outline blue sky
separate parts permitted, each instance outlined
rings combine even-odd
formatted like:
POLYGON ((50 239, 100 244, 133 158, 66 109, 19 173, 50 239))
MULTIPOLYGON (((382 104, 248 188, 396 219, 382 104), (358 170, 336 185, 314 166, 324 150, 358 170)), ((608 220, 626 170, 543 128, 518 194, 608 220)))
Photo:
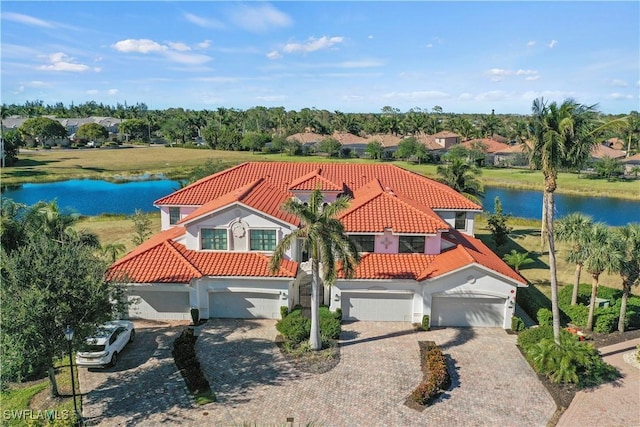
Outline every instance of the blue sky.
POLYGON ((42 100, 47 104, 95 101, 108 104, 145 102, 152 109, 179 107, 191 109, 248 108, 259 105, 299 110, 304 107, 349 112, 378 112, 386 105, 405 111, 417 107, 430 110, 438 104, 447 112, 529 114, 533 99, 541 96, 559 103, 569 96, 584 104, 597 104, 604 113, 626 113, 640 108, 640 2, 620 2, 267 2, 45 1, 1 1, 1 92, 3 104, 42 100))

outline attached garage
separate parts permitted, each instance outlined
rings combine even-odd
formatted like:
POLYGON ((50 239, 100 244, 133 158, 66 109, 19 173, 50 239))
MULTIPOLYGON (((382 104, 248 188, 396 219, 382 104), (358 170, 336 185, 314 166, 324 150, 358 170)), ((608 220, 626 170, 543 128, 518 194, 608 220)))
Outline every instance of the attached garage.
POLYGON ((276 319, 280 318, 280 292, 274 292, 226 291, 209 292, 209 297, 210 317, 217 318, 238 318, 242 319, 255 318, 267 318, 276 319))
POLYGON ((182 320, 190 318, 189 291, 148 290, 132 288, 128 292, 128 299, 130 303, 128 310, 128 317, 133 319, 137 318, 159 320, 182 320))
POLYGON ((341 308, 344 320, 381 321, 411 321, 413 309, 413 292, 400 293, 363 291, 359 292, 343 291, 341 295, 341 308))
POLYGON ((431 315, 431 326, 483 327, 503 327, 504 323, 506 298, 483 296, 435 296, 432 298, 431 315))

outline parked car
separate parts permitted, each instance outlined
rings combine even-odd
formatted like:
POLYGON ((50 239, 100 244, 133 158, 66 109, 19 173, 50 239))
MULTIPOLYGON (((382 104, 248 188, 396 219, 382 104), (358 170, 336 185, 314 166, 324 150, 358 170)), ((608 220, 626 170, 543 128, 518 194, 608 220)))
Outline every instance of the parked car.
POLYGON ((118 357, 127 344, 133 341, 135 337, 135 330, 132 322, 124 320, 117 320, 107 322, 98 327, 95 333, 88 337, 82 345, 76 356, 76 365, 82 367, 97 367, 116 366, 118 357))

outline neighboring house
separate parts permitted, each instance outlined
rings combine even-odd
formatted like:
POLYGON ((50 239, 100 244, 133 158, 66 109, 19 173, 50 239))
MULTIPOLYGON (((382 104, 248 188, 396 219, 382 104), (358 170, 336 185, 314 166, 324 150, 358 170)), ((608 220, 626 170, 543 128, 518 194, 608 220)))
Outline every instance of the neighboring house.
MULTIPOLYGON (((59 118, 52 116, 45 116, 61 123, 66 129, 67 135, 74 136, 80 126, 86 123, 96 123, 101 125, 107 129, 110 134, 116 134, 118 131, 118 125, 123 121, 119 119, 110 117, 98 117, 76 118, 59 118)), ((2 126, 4 130, 14 129, 18 129, 28 118, 16 116, 8 117, 2 120, 2 126)))
POLYGON ((359 157, 363 156, 366 150, 368 143, 368 139, 346 132, 341 132, 335 131, 331 137, 338 141, 344 148, 348 148, 351 150, 359 157))
POLYGON ((473 235, 474 218, 483 208, 443 184, 389 164, 249 162, 202 179, 154 202, 161 211, 161 231, 110 267, 110 278, 124 277, 133 303, 128 316, 153 319, 189 319, 190 307, 198 307, 202 318, 280 318, 280 306, 310 305, 311 273, 307 254, 299 241, 295 242, 277 272, 269 272, 270 255, 279 242, 299 226, 298 219, 282 211, 280 206, 291 197, 306 201, 314 189, 321 189, 327 204, 343 194, 351 199, 350 207, 339 215, 347 233, 361 250, 361 259, 353 278, 339 277, 331 288, 324 288, 319 300, 334 310, 341 308, 344 319, 354 320, 419 322, 428 314, 432 326, 483 326, 509 328, 514 310, 517 288, 527 285, 526 281, 473 235))
POLYGON ((384 152, 390 155, 396 151, 400 142, 403 138, 396 135, 390 134, 374 134, 367 137, 366 142, 367 144, 376 141, 382 145, 384 152))
POLYGON ((454 145, 460 143, 460 135, 449 131, 442 131, 437 133, 430 136, 440 148, 447 149, 451 148, 454 145))
MULTIPOLYGON (((497 165, 496 156, 497 153, 502 153, 509 152, 511 146, 505 143, 497 141, 493 139, 485 138, 481 139, 475 139, 467 141, 461 144, 463 146, 469 150, 471 150, 478 144, 482 144, 483 150, 485 154, 484 164, 489 165, 497 165)), ((498 156, 498 160, 503 157, 498 156)))
POLYGON ((513 144, 515 145, 510 145, 493 153, 493 166, 504 167, 525 166, 529 164, 528 154, 525 149, 521 144, 513 144))
POLYGON ((634 175, 636 170, 640 169, 640 153, 639 153, 622 160, 622 164, 624 165, 625 174, 628 175, 634 175))
POLYGON ((626 152, 622 150, 618 150, 610 147, 605 143, 603 144, 598 144, 592 149, 591 154, 591 160, 597 160, 606 158, 617 159, 621 159, 626 156, 626 152))

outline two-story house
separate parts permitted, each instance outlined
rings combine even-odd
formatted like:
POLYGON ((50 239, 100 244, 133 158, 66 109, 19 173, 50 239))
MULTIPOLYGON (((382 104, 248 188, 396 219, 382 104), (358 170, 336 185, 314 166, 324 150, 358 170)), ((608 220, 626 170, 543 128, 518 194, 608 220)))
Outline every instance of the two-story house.
POLYGON ((340 277, 331 288, 325 287, 319 299, 333 310, 341 308, 344 319, 421 322, 423 315, 429 315, 432 326, 495 326, 509 328, 514 309, 517 288, 527 282, 473 235, 474 217, 482 208, 441 183, 389 164, 378 164, 249 162, 202 179, 155 202, 161 211, 162 231, 115 263, 110 270, 111 277, 125 276, 133 303, 128 316, 156 319, 188 319, 190 307, 199 307, 202 318, 280 318, 280 306, 309 305, 311 274, 307 256, 299 242, 291 247, 279 270, 273 274, 269 270, 270 255, 282 238, 299 226, 298 219, 280 210, 282 203, 293 196, 304 203, 314 189, 320 189, 327 204, 344 194, 351 199, 350 207, 338 217, 362 254, 353 278, 340 277))

